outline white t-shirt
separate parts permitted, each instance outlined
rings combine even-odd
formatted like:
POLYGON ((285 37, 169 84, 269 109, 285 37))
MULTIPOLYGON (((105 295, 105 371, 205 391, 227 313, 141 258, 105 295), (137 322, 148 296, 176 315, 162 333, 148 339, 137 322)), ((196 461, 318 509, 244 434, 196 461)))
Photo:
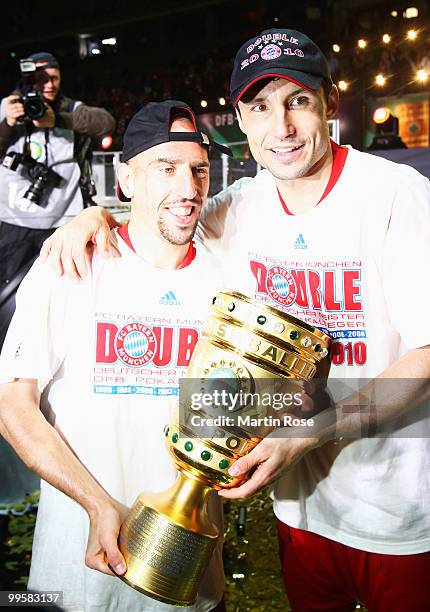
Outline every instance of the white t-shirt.
MULTIPOLYGON (((188 266, 177 270, 158 269, 148 264, 132 251, 120 236, 116 236, 122 257, 106 260, 95 256, 89 278, 77 285, 65 278, 56 278, 48 264, 36 263, 20 287, 17 297, 17 308, 6 339, 0 360, 0 380, 4 382, 20 377, 37 379, 42 395, 42 408, 51 421, 55 421, 80 459, 112 497, 131 507, 139 493, 163 491, 173 483, 176 477, 173 461, 165 447, 164 427, 169 421, 174 396, 178 394, 178 379, 184 375, 193 349, 210 308, 211 300, 219 284, 219 275, 212 258, 201 245, 197 245, 197 256, 188 266)), ((80 505, 42 480, 29 584, 31 589, 64 591, 64 609, 89 612, 126 610, 131 612, 172 610, 177 608, 146 597, 118 579, 87 568, 84 563, 88 531, 88 516, 80 505)), ((187 609, 204 612, 213 609, 222 597, 224 583, 220 544, 217 548, 201 586, 196 604, 187 609)), ((222 508, 218 497, 213 493, 211 503, 213 516, 222 529, 222 508)))
MULTIPOLYGON (((314 208, 302 215, 289 215, 282 206, 273 177, 265 169, 252 179, 242 179, 214 198, 207 209, 200 235, 214 252, 227 253, 226 284, 295 316, 330 333, 336 343, 330 377, 344 380, 352 389, 377 375, 407 351, 430 343, 428 264, 430 260, 430 182, 412 168, 350 149, 340 176, 327 196, 314 208)), ((404 418, 392 424, 392 433, 385 438, 346 440, 339 444, 330 443, 310 453, 275 484, 274 509, 277 516, 291 526, 312 531, 356 548, 382 553, 403 554, 430 550, 430 420, 426 406, 414 413, 413 419, 404 418)))

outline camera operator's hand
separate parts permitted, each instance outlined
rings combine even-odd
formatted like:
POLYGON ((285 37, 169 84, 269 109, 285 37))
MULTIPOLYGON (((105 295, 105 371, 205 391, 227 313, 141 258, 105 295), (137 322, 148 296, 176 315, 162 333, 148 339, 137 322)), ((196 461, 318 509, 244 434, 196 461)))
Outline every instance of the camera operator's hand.
POLYGON ((45 103, 46 111, 43 117, 37 120, 33 120, 33 124, 39 129, 46 128, 53 128, 55 125, 55 114, 52 108, 49 104, 45 103))
POLYGON ((18 119, 24 116, 24 108, 19 98, 16 94, 12 94, 7 97, 5 102, 6 120, 7 124, 11 127, 15 126, 17 119, 18 119))

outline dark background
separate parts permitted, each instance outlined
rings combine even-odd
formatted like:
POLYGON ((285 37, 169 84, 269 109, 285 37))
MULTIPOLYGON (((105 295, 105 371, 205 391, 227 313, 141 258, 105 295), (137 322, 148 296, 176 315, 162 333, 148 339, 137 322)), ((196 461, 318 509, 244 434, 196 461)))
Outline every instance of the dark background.
POLYGON ((121 136, 131 115, 145 102, 170 97, 187 100, 198 110, 203 97, 209 103, 205 111, 223 111, 218 101, 220 97, 228 98, 228 82, 235 52, 243 42, 264 29, 278 26, 302 30, 312 37, 328 56, 335 81, 347 80, 350 88, 342 95, 341 116, 343 140, 360 148, 362 141, 363 102, 367 96, 388 95, 427 90, 428 86, 416 83, 413 78, 417 68, 427 65, 430 54, 429 3, 423 0, 406 2, 379 0, 244 0, 132 0, 121 2, 114 0, 96 0, 65 2, 46 0, 42 3, 18 1, 2 4, 2 22, 0 44, 1 96, 7 95, 14 87, 19 75, 18 61, 36 51, 50 51, 59 59, 63 75, 64 93, 91 104, 104 106, 114 114, 118 122, 115 143, 120 149, 121 136), (79 53, 79 34, 85 34, 90 56, 83 58, 79 53), (390 76, 386 86, 378 89, 374 84, 374 76, 380 72, 390 76), (406 7, 416 6, 420 12, 417 18, 405 19, 403 15, 406 7), (405 40, 406 30, 416 28, 420 34, 415 42, 405 40), (101 39, 114 36, 118 39, 115 47, 102 45, 101 39), (366 50, 359 50, 356 43, 360 37, 369 41, 366 50), (386 31, 393 37, 390 45, 383 45, 381 38, 386 31), (99 46, 100 55, 91 55, 90 47, 99 46), (332 52, 333 43, 340 44, 341 53, 332 52))

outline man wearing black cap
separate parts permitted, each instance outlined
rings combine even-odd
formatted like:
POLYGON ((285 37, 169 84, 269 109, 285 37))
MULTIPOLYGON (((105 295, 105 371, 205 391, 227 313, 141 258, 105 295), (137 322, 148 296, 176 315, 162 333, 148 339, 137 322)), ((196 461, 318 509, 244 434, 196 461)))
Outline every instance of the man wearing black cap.
POLYGON ((243 254, 231 274, 238 288, 333 335, 331 371, 332 390, 339 378, 349 391, 338 392, 337 424, 324 427, 323 433, 311 439, 298 431, 294 439, 265 440, 232 468, 237 476, 257 467, 248 483, 235 490, 219 493, 228 498, 243 497, 276 480, 273 492, 285 586, 294 612, 354 610, 359 600, 372 612, 429 609, 428 573, 430 569, 430 498, 427 478, 430 444, 424 433, 430 426, 428 405, 416 407, 430 374, 430 327, 427 317, 420 317, 418 304, 430 303, 429 283, 422 283, 430 253, 430 190, 428 180, 410 168, 336 145, 329 138, 327 120, 336 113, 338 96, 323 53, 307 36, 297 31, 271 29, 244 43, 236 57, 231 80, 231 98, 254 157, 265 169, 253 179, 233 186, 215 198, 202 221, 207 244, 231 254, 243 254), (408 278, 408 298, 399 289, 399 278, 408 278), (411 328, 411 317, 420 321, 411 328))
POLYGON ((18 90, 2 100, 0 112, 0 155, 3 163, 0 167, 0 289, 13 278, 20 268, 37 256, 43 242, 53 231, 90 204, 89 188, 91 179, 88 157, 92 137, 100 137, 113 131, 115 126, 114 118, 104 109, 89 106, 66 97, 61 92, 61 74, 58 60, 50 53, 42 52, 31 55, 26 61, 27 69, 33 61, 36 70, 18 85, 18 90), (29 78, 32 82, 32 88, 41 94, 45 107, 43 116, 32 119, 26 116, 21 96, 30 87, 29 78), (50 174, 47 180, 37 183, 37 178, 47 172, 50 168, 55 174, 50 174), (37 168, 33 162, 42 164, 37 168))
MULTIPOLYGON (((133 117, 124 136, 123 162, 117 168, 122 197, 131 199, 131 222, 111 234, 119 255, 111 260, 94 255, 88 280, 78 285, 65 278, 58 278, 48 267, 36 262, 18 290, 17 307, 0 358, 0 431, 29 467, 41 476, 41 494, 33 546, 29 588, 40 591, 63 590, 65 610, 121 610, 133 612, 174 609, 137 592, 113 576, 107 563, 120 575, 125 572, 124 560, 117 546, 118 531, 128 509, 141 491, 161 492, 173 483, 177 475, 165 445, 163 427, 169 422, 179 379, 184 375, 220 276, 211 255, 191 241, 209 189, 209 147, 219 147, 200 128, 191 109, 181 101, 149 103, 133 117)), ((221 550, 217 548, 202 583, 196 603, 188 609, 198 612, 212 611, 222 599, 223 585, 221 550)), ((210 509, 222 532, 221 500, 213 495, 210 509)))
MULTIPOLYGON (((254 470, 249 481, 237 489, 220 492, 225 498, 246 497, 274 481, 274 509, 277 516, 284 580, 294 612, 354 610, 358 599, 372 612, 417 612, 430 608, 428 578, 430 567, 430 501, 428 477, 430 423, 428 406, 416 406, 420 397, 425 397, 430 376, 430 325, 426 309, 430 301, 426 264, 430 257, 430 190, 428 180, 412 169, 330 142, 327 120, 335 114, 339 98, 322 51, 305 34, 277 28, 265 31, 243 44, 236 57, 231 80, 231 98, 254 157, 265 169, 252 178, 241 179, 207 203, 199 234, 227 265, 228 285, 329 332, 333 339, 331 378, 342 381, 335 427, 330 422, 320 435, 310 438, 298 430, 287 439, 266 439, 229 469, 235 475, 254 470), (350 400, 344 413, 341 409, 345 394, 350 400)), ((95 211, 87 231, 69 230, 83 245, 99 229, 103 211, 95 211)), ((45 250, 54 249, 54 264, 62 272, 56 251, 67 235, 65 230, 45 250)), ((75 273, 84 270, 83 256, 77 257, 75 273)))

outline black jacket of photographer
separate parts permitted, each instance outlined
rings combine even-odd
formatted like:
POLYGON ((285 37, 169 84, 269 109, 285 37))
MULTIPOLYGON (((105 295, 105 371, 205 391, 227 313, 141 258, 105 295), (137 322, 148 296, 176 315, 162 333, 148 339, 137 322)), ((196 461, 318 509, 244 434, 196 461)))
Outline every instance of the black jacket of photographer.
POLYGON ((59 186, 46 185, 38 206, 25 197, 32 182, 24 165, 20 163, 15 171, 0 165, 0 221, 22 227, 43 230, 59 227, 69 220, 84 208, 81 186, 81 175, 85 168, 87 148, 90 144, 90 139, 100 137, 114 130, 115 120, 105 109, 89 106, 81 102, 75 101, 60 94, 54 102, 50 104, 55 114, 55 125, 51 128, 38 129, 31 123, 18 123, 11 128, 5 120, 5 100, 2 100, 0 111, 0 158, 7 156, 12 152, 23 153, 25 149, 31 154, 31 158, 53 170, 62 177, 59 186))

